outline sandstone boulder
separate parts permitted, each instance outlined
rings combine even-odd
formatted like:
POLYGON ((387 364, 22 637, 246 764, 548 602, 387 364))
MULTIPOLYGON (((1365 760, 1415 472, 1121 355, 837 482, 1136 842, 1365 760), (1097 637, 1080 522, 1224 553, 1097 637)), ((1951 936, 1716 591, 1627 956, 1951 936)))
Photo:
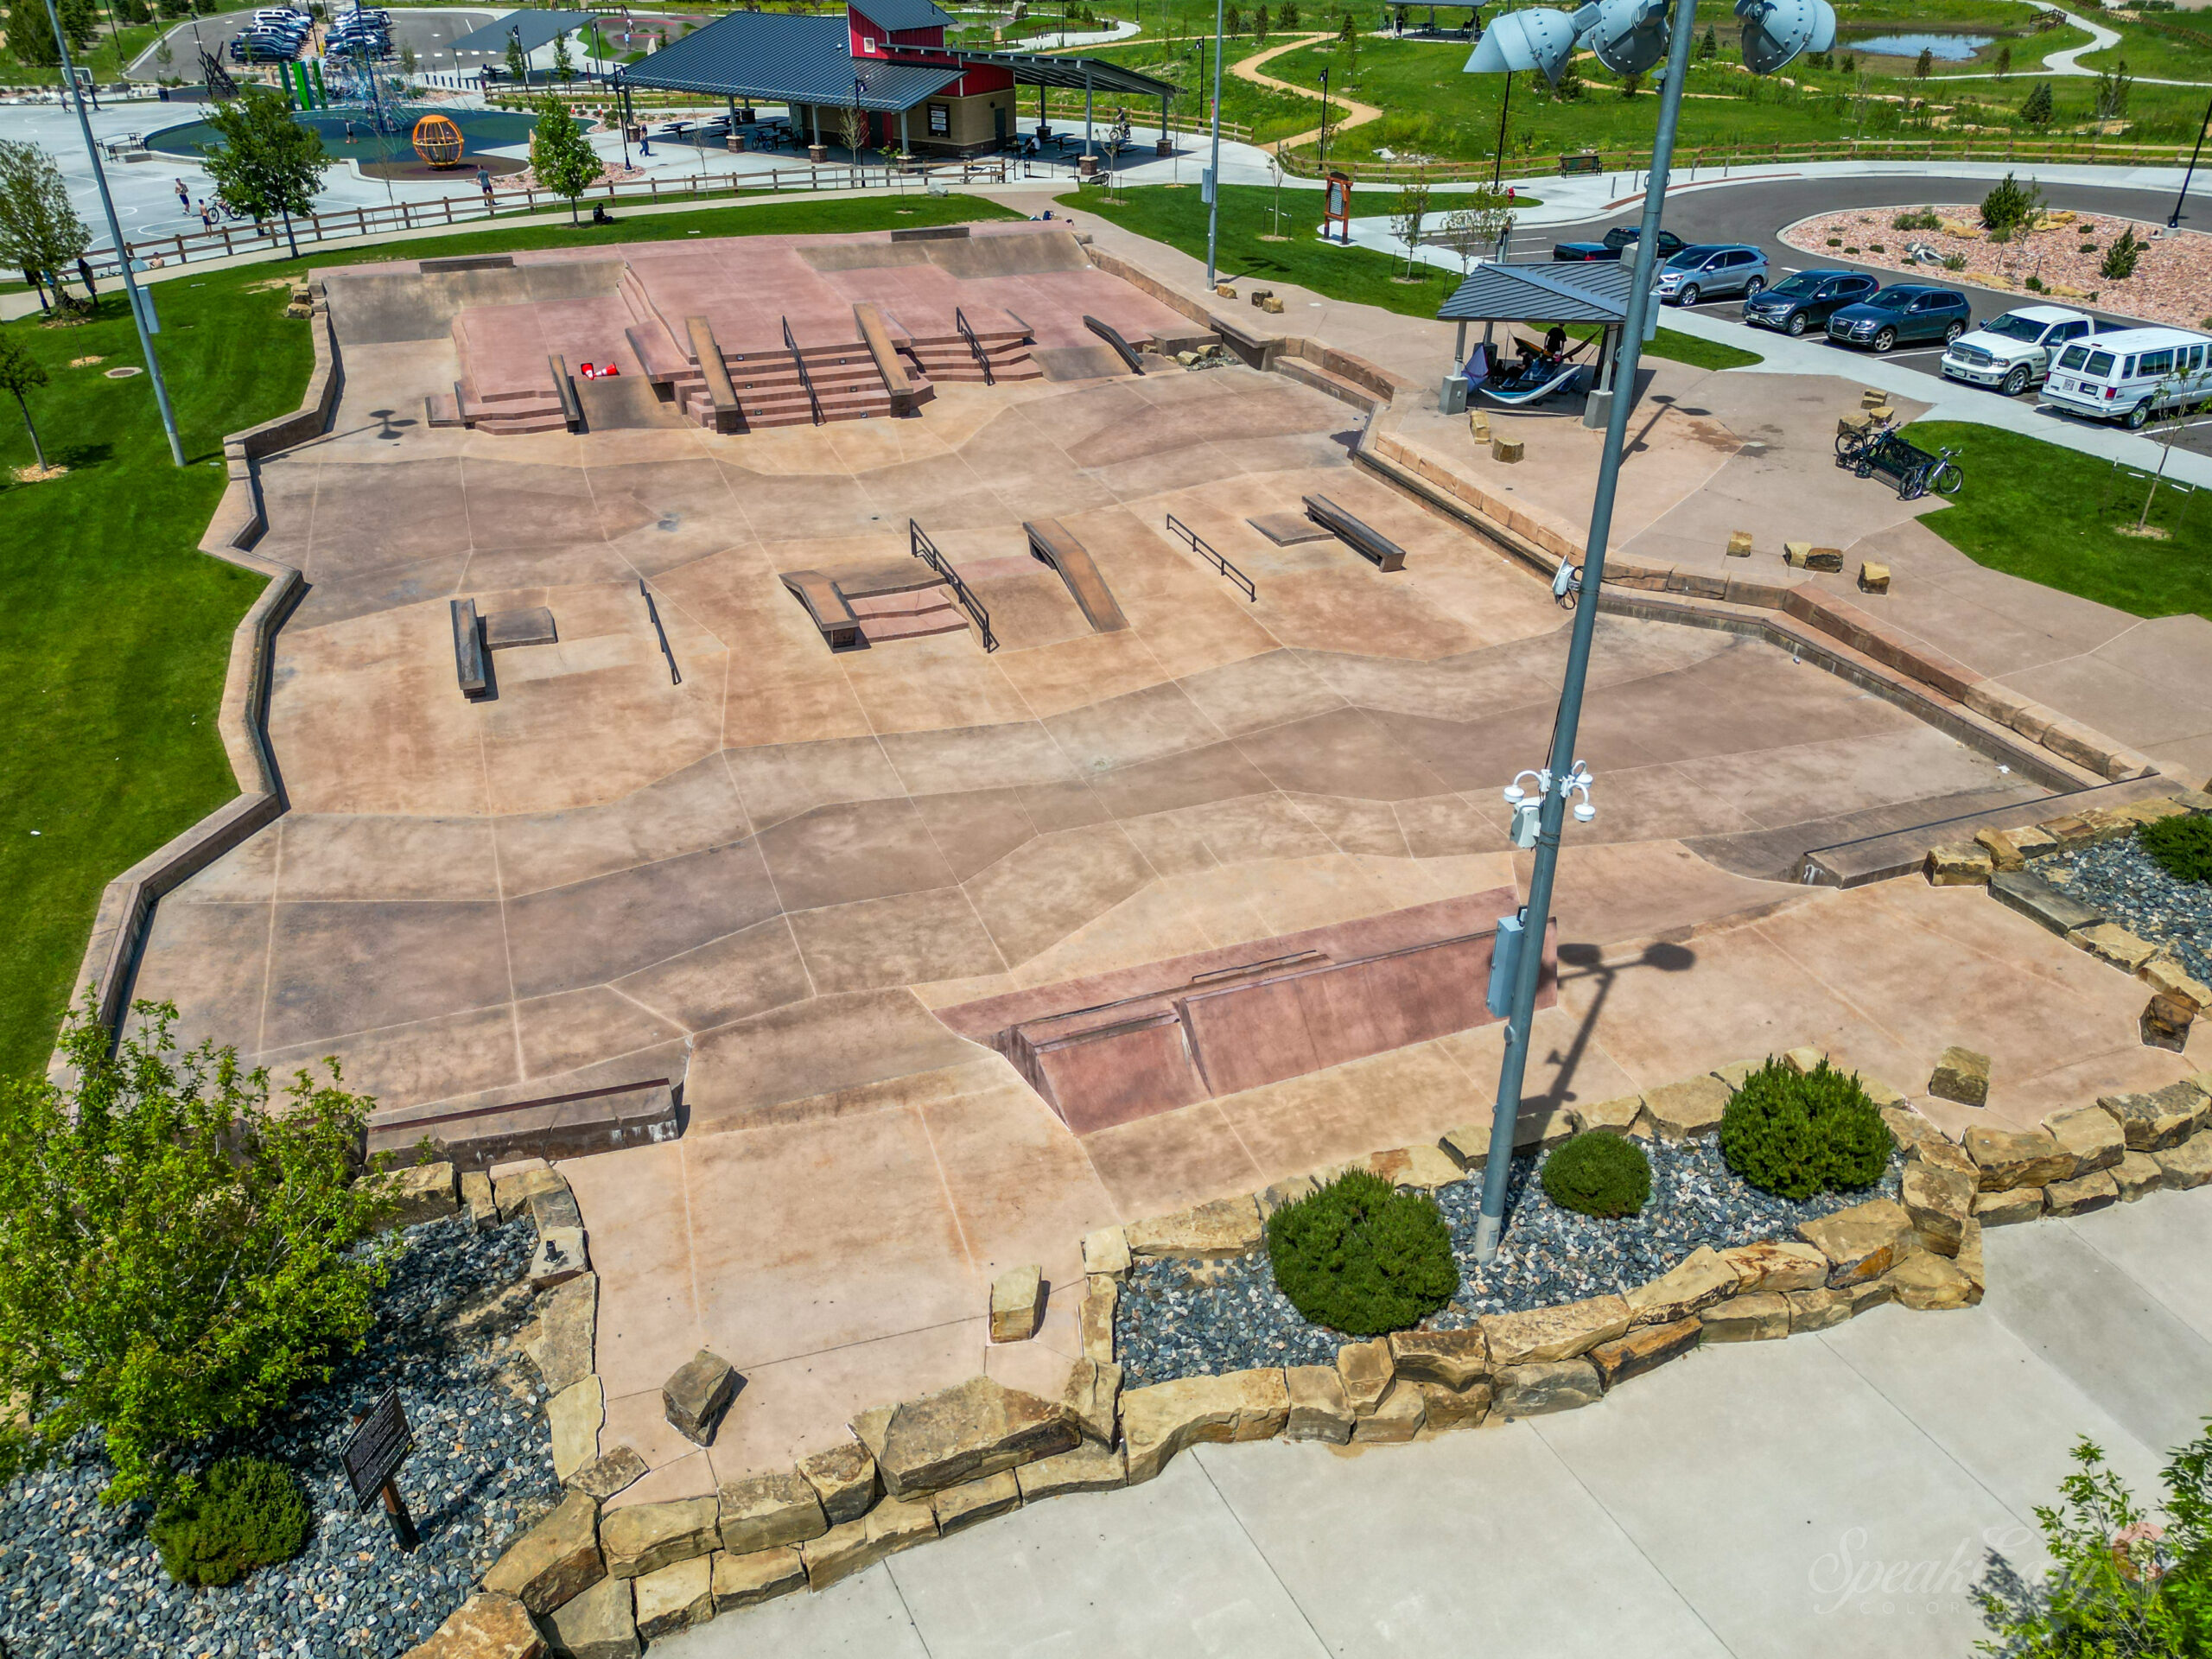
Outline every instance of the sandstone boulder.
POLYGON ((989 1300, 989 1340, 995 1344, 1023 1342, 1034 1335, 1044 1310, 1045 1287, 1041 1268, 1033 1265, 1014 1268, 1000 1275, 992 1285, 989 1300))
POLYGON ((2072 1174, 2077 1176, 2118 1166, 2127 1149, 2123 1131, 2113 1116, 2100 1107, 2091 1106, 2056 1112, 2045 1117, 2043 1125, 2074 1161, 2072 1174))
POLYGON ((886 1491, 894 1497, 925 1494, 1073 1448, 1079 1435, 1058 1404, 1008 1388, 988 1376, 978 1376, 959 1384, 893 1407, 878 1408, 854 1420, 853 1429, 874 1457, 886 1491))
POLYGON ((601 1380, 595 1373, 550 1398, 546 1408, 556 1478, 565 1484, 599 1458, 599 1434, 605 1421, 604 1394, 601 1380))
POLYGON ((1354 1443, 1402 1444, 1412 1440, 1421 1429, 1425 1420, 1425 1403, 1419 1386, 1412 1382, 1396 1381, 1372 1412, 1357 1420, 1351 1437, 1354 1443))
POLYGON ((1943 1052, 1931 1075, 1926 1092, 1936 1097, 1978 1108, 1986 1104, 1992 1064, 1989 1055, 1955 1045, 1943 1052))
POLYGON ((928 1495, 888 1498, 861 1518, 832 1527, 826 1534, 799 1546, 810 1589, 818 1592, 902 1549, 937 1535, 934 1508, 928 1495))
POLYGON ((631 1485, 650 1471, 641 1456, 631 1446, 624 1443, 576 1470, 563 1484, 570 1490, 582 1493, 601 1503, 631 1485))
POLYGON ((2047 1130, 2017 1131, 1977 1124, 1967 1130, 1963 1143, 1980 1172, 1980 1189, 1986 1192, 2045 1185, 2050 1181, 2067 1179, 2072 1173, 2072 1157, 2047 1130))
POLYGON ((1763 1291, 1784 1292, 1818 1287, 1826 1284, 1831 1267, 1828 1256, 1811 1243, 1765 1241, 1719 1251, 1719 1255, 1737 1273, 1739 1293, 1763 1291))
POLYGON ((609 1511, 601 1522, 600 1539, 610 1577, 637 1579, 668 1565, 707 1556, 718 1547, 718 1499, 710 1496, 635 1504, 609 1511))
POLYGON ((1586 1356, 1608 1390, 1696 1348, 1702 1337, 1702 1323, 1695 1318, 1684 1318, 1669 1323, 1639 1325, 1623 1337, 1597 1345, 1586 1356))
POLYGON ((1699 1248, 1661 1277, 1630 1289, 1624 1298, 1630 1309, 1634 1325, 1670 1325, 1684 1319, 1700 1309, 1736 1294, 1741 1286, 1738 1270, 1709 1246, 1699 1248))
POLYGON ((1123 1450, 1085 1441, 1071 1451, 1023 1465, 1014 1471, 1025 1505, 1049 1497, 1118 1489, 1128 1482, 1123 1450))
POLYGON ((712 1445, 721 1419, 738 1393, 743 1380, 725 1358, 702 1348, 668 1378, 662 1388, 665 1420, 687 1439, 702 1446, 712 1445))
POLYGON ((939 1535, 946 1536, 1019 1507, 1022 1500, 1015 1471, 1011 1469, 940 1491, 933 1495, 932 1503, 939 1535))
POLYGON ((2167 996, 2182 1002, 2200 1014, 2212 1008, 2212 987, 2192 976, 2186 966, 2172 956, 2162 952, 2145 962, 2136 971, 2136 976, 2156 995, 2167 996))
POLYGON ((1932 1145, 1956 1148, 1931 1121, 1909 1104, 1901 1101, 1889 1103, 1878 1103, 1878 1108, 1897 1149, 1908 1155, 1918 1155, 1932 1145))
POLYGON ((460 1203, 468 1210, 473 1225, 480 1230, 497 1224, 499 1217, 489 1174, 479 1171, 461 1173, 459 1179, 460 1203))
POLYGON ((1172 1214, 1129 1224, 1125 1230, 1128 1246, 1135 1257, 1153 1256, 1189 1260, 1221 1260, 1242 1255, 1259 1248, 1262 1239, 1261 1222, 1255 1200, 1249 1196, 1217 1200, 1172 1214))
POLYGON ((634 1608, 639 1634, 649 1641, 656 1641, 709 1620, 713 1616, 712 1561, 702 1555, 675 1562, 639 1576, 634 1582, 634 1608))
POLYGON ((1126 1234, 1121 1226, 1111 1226, 1086 1234, 1082 1242, 1084 1268, 1086 1274, 1103 1275, 1118 1280, 1126 1277, 1130 1269, 1132 1258, 1126 1234))
POLYGON ((547 1186, 531 1193, 525 1204, 534 1225, 541 1235, 554 1230, 582 1230, 584 1225, 580 1209, 572 1190, 565 1182, 556 1186, 547 1186))
POLYGON ((1575 1408, 1593 1402, 1602 1395, 1603 1386, 1596 1366, 1586 1357, 1561 1361, 1536 1363, 1509 1367, 1497 1374, 1492 1411, 1508 1421, 1575 1408))
POLYGON ((1074 1363, 1061 1401, 1063 1413, 1084 1437, 1102 1445, 1111 1445, 1115 1439, 1117 1409, 1122 1375, 1121 1366, 1084 1359, 1074 1363))
POLYGON ((1848 1299, 1852 1317, 1855 1318, 1874 1308, 1895 1300, 1894 1287, 1885 1279, 1860 1281, 1849 1286, 1835 1287, 1837 1294, 1848 1299))
POLYGON ((1349 1441, 1357 1419, 1346 1395, 1338 1372, 1332 1367, 1310 1365, 1287 1368, 1285 1374, 1289 1409, 1283 1437, 1293 1441, 1317 1441, 1340 1444, 1349 1441))
POLYGON ((1724 1111, 1732 1093, 1728 1084, 1710 1075, 1685 1079, 1644 1093, 1644 1111, 1660 1137, 1669 1140, 1680 1140, 1718 1133, 1724 1111))
POLYGON ((1792 1335, 1825 1330, 1849 1320, 1853 1311, 1848 1293, 1827 1288, 1791 1291, 1784 1296, 1789 1306, 1789 1331, 1792 1335))
POLYGON ((512 1543, 482 1576, 486 1590, 512 1599, 533 1613, 544 1614, 567 1603, 607 1574, 597 1535, 597 1505, 590 1497, 571 1492, 546 1516, 512 1543))
POLYGON ((2212 1183, 2212 1130, 2201 1130, 2174 1145, 2152 1154, 2161 1171, 2164 1186, 2176 1190, 2188 1190, 2212 1183))
POLYGON ((1974 1176, 1916 1158, 1904 1165, 1899 1198, 1926 1248, 1941 1255, 1955 1255, 1963 1228, 1970 1217, 1977 1189, 1974 1176))
POLYGON ((551 1613, 547 1622, 551 1625, 553 1648, 561 1659, 637 1659, 642 1651, 634 1618, 632 1583, 606 1577, 551 1613))
POLYGON ((1377 1338, 1370 1341, 1342 1344, 1338 1347, 1336 1365, 1347 1398, 1356 1414, 1363 1415, 1375 1409, 1395 1376, 1395 1360, 1388 1338, 1377 1338))
POLYGON ((2128 1151, 2111 1170, 2120 1198, 2123 1202, 2133 1202, 2161 1187, 2165 1178, 2154 1154, 2128 1151))
POLYGON ((1078 1310, 1078 1328, 1083 1356, 1100 1363, 1111 1363, 1115 1357, 1115 1321, 1118 1299, 1118 1281, 1107 1275, 1091 1275, 1087 1278, 1085 1292, 1078 1310))
POLYGON ((1424 1409, 1423 1428, 1429 1433, 1437 1433, 1479 1426, 1486 1418, 1492 1402, 1492 1389, 1487 1381, 1479 1382, 1463 1390, 1455 1390, 1438 1383, 1425 1382, 1399 1385, 1419 1389, 1424 1409))
POLYGON ((1513 1313, 1482 1316, 1478 1323, 1487 1343, 1492 1368, 1546 1363, 1573 1359, 1596 1345, 1624 1335, 1631 1323, 1632 1311, 1624 1298, 1604 1295, 1573 1303, 1513 1313))
POLYGON ((1193 1443, 1263 1440, 1282 1431, 1289 1412, 1287 1387, 1281 1370, 1239 1371, 1218 1376, 1188 1377, 1125 1392, 1122 1397, 1122 1433, 1130 1484, 1153 1478, 1177 1452, 1193 1443))
POLYGON ((1705 1341, 1710 1343, 1765 1340, 1787 1337, 1790 1333, 1791 1306, 1784 1294, 1775 1292, 1757 1292, 1740 1295, 1707 1310, 1702 1318, 1705 1341))
POLYGON ((451 1162, 435 1162, 362 1177, 361 1185, 380 1187, 387 1196, 390 1205, 380 1224, 385 1229, 410 1227, 454 1215, 459 1207, 455 1167, 451 1162))
POLYGON ((1399 1190, 1427 1192, 1459 1182, 1465 1178, 1465 1167, 1438 1145, 1422 1144, 1376 1152, 1365 1160, 1368 1169, 1399 1190))
POLYGON ((1878 1198, 1802 1224, 1797 1230, 1802 1238, 1822 1252, 1831 1264, 1827 1280, 1832 1287, 1882 1276, 1910 1248, 1915 1230, 1911 1217, 1893 1199, 1878 1198))
POLYGON ((2118 1122, 2128 1149, 2155 1153, 2175 1145, 2203 1126, 2207 1105, 2206 1096, 2189 1082, 2179 1082, 2150 1093, 2131 1093, 2101 1096, 2097 1104, 2118 1122))
POLYGON ((543 1293, 575 1278, 588 1269, 589 1261, 586 1235, 582 1228, 569 1228, 542 1233, 525 1272, 533 1290, 543 1293))
POLYGON ((795 1469, 759 1474, 721 1484, 717 1493, 717 1527, 721 1548, 734 1556, 802 1542, 827 1530, 828 1522, 815 1488, 795 1469))
POLYGON ((594 1371, 597 1289, 597 1274, 586 1273, 558 1287, 543 1300, 539 1316, 538 1334, 525 1350, 538 1370, 549 1395, 573 1386, 594 1371))
POLYGON ((1978 1222, 1991 1226, 2012 1224, 2037 1218, 2043 1212, 2044 1189, 2039 1186, 1977 1192, 1972 1214, 1978 1222))
POLYGON ((2051 1183, 2044 1190, 2046 1214, 2063 1217, 2085 1214, 2118 1202, 2119 1191, 2113 1173, 2102 1169, 2068 1180, 2051 1183))
POLYGON ((1978 845, 1955 842, 1931 848, 1923 859, 1923 872, 1927 881, 1932 886, 1986 885, 1993 868, 1997 868, 1990 849, 1978 845))
POLYGON ((511 1220, 526 1210, 530 1198, 541 1192, 568 1189, 565 1178, 551 1168, 540 1166, 499 1175, 493 1182, 493 1199, 500 1222, 511 1220))
POLYGON ((718 1553, 712 1557, 711 1592, 715 1613, 719 1614, 756 1605, 805 1587, 807 1581, 802 1554, 797 1547, 783 1546, 744 1554, 718 1553))
POLYGON ((1970 1306, 1981 1303, 1986 1287, 1986 1268, 1982 1245, 1983 1235, 1980 1223, 1969 1223, 1955 1264, 1968 1283, 1968 1302, 1970 1306))
POLYGON ((2184 1052, 2197 1011, 2196 1006, 2175 996, 2155 993, 2145 1007, 2139 1022, 2142 1044, 2177 1053, 2184 1052))
POLYGON ((2098 922, 2069 933, 2068 941, 2100 960, 2133 976, 2159 953, 2158 948, 2113 922, 2098 922))
POLYGON ((1453 1390, 1463 1390, 1489 1373, 1487 1343, 1479 1327, 1451 1331, 1408 1331, 1393 1333, 1388 1339, 1395 1376, 1412 1381, 1436 1382, 1453 1390))
POLYGON ((807 1456, 798 1462, 798 1471, 817 1491, 828 1522, 834 1527, 858 1518, 874 1504, 880 1484, 874 1458, 863 1445, 855 1440, 807 1456))
POLYGON ((1967 1306, 1974 1298, 1974 1281, 1951 1260, 1923 1251, 1913 1253, 1886 1275, 1897 1302, 1916 1311, 1942 1311, 1967 1306))
POLYGON ((409 1649, 403 1659, 541 1659, 548 1649, 523 1605, 509 1595, 488 1592, 474 1596, 444 1621, 426 1641, 409 1649))

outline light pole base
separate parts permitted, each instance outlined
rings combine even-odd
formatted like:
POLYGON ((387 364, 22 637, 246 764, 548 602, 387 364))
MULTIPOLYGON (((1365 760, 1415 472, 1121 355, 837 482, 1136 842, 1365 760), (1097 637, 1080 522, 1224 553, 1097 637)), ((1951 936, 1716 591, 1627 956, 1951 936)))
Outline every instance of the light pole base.
POLYGON ((1608 423, 1611 406, 1616 392, 1610 390, 1592 391, 1587 396, 1582 423, 1586 428, 1603 430, 1608 423))
POLYGON ((1486 1265, 1494 1260, 1497 1253, 1502 1235, 1503 1219, 1484 1214, 1478 1217, 1474 1248, 1475 1259, 1478 1264, 1486 1265))

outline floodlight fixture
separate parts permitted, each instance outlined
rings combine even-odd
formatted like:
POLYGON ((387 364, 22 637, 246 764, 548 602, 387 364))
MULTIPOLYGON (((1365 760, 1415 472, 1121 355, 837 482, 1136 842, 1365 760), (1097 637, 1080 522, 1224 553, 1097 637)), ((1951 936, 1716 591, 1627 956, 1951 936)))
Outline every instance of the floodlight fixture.
POLYGON ((1578 35, 1595 21, 1599 7, 1590 4, 1573 15, 1548 9, 1532 9, 1509 13, 1494 19, 1486 28, 1465 66, 1465 73, 1491 73, 1540 71, 1553 85, 1574 51, 1578 35))
POLYGON ((1735 10, 1743 22, 1743 54, 1745 66, 1756 73, 1771 73, 1780 70, 1804 52, 1825 52, 1834 46, 1836 32, 1836 15, 1828 0, 1736 0, 1735 10))
POLYGON ((1587 43, 1605 67, 1623 77, 1642 75, 1654 67, 1665 56, 1669 35, 1667 0, 1599 0, 1597 22, 1588 30, 1587 43))

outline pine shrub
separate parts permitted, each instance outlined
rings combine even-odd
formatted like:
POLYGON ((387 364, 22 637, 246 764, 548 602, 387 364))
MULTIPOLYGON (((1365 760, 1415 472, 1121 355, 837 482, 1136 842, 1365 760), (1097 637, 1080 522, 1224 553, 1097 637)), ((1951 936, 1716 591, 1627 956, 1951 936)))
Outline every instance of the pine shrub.
POLYGON ((1306 1319, 1352 1337, 1366 1338, 1410 1327, 1445 1304, 1459 1287, 1459 1271, 1441 1211, 1432 1198, 1395 1192, 1390 1184, 1370 1172, 1356 1169, 1273 1213, 1266 1230, 1267 1248, 1277 1286, 1306 1319))
POLYGON ((1610 1218, 1637 1215, 1649 1198, 1651 1181, 1650 1164, 1643 1147, 1628 1136, 1602 1132, 1580 1133, 1553 1151, 1543 1164, 1540 1178, 1547 1195, 1563 1208, 1592 1217, 1610 1218))
POLYGON ((2212 817, 2189 814, 2140 824, 2136 831, 2139 846, 2169 875, 2178 881, 2212 884, 2212 817))
POLYGON ((305 1546, 312 1522, 308 1503, 296 1477, 286 1465, 269 1459, 240 1456, 218 1460, 200 1480, 182 1482, 159 1508, 149 1529, 165 1569, 174 1580, 197 1586, 229 1585, 257 1567, 290 1559, 305 1546))
POLYGON ((1811 1073, 1800 1073, 1779 1059, 1771 1057, 1738 1089, 1724 1112, 1719 1135, 1723 1156, 1732 1171, 1755 1188, 1798 1201, 1825 1192, 1865 1188, 1878 1179, 1888 1165, 1892 1145, 1889 1131, 1854 1073, 1841 1072, 1823 1061, 1811 1073))

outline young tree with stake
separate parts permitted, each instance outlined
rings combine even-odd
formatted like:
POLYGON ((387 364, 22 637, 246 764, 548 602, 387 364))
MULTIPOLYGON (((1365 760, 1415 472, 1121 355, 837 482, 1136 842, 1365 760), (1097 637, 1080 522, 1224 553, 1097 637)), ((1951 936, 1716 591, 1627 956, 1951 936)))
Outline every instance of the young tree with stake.
POLYGON ((27 393, 48 383, 48 371, 25 350, 14 334, 0 334, 0 389, 15 397, 33 447, 37 469, 42 474, 47 469, 42 447, 28 405, 27 393))
POLYGON ((0 264, 41 274, 54 293, 57 306, 65 310, 78 308, 79 303, 60 286, 60 272, 89 250, 91 233, 73 207, 61 173, 50 154, 30 143, 0 141, 0 264))
POLYGON ((1430 188, 1425 179, 1419 179, 1402 187, 1393 209, 1390 220, 1394 233, 1407 245, 1406 275, 1410 277, 1414 275, 1422 228, 1428 214, 1431 201, 1430 188))
POLYGON ((217 194, 235 210, 259 221, 273 217, 282 219, 291 257, 299 257, 292 217, 313 214, 315 196, 330 164, 318 131, 294 119, 287 99, 266 87, 247 86, 238 100, 207 106, 205 118, 224 141, 219 148, 203 146, 204 165, 215 183, 217 194))
POLYGON ((537 102, 537 122, 531 140, 531 164, 539 183, 571 203, 572 223, 577 222, 577 205, 582 195, 602 176, 602 163, 586 135, 562 101, 549 94, 537 102))

